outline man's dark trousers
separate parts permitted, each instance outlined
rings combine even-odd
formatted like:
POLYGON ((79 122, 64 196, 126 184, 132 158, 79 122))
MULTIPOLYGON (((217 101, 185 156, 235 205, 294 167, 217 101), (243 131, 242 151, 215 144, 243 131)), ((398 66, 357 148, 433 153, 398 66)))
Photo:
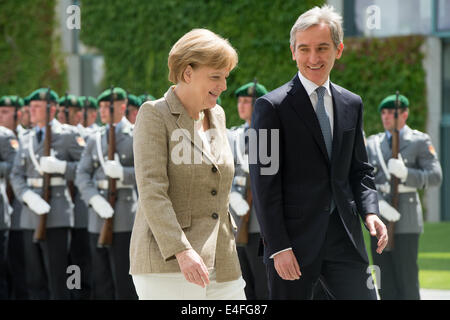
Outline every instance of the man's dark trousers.
MULTIPOLYGON (((267 266, 267 273, 272 285, 270 289, 270 299, 299 299, 304 300, 309 299, 313 299, 313 293, 316 285, 324 285, 327 292, 328 297, 332 299, 355 300, 377 300, 375 289, 371 289, 372 279, 368 268, 369 266, 361 257, 352 244, 345 230, 337 209, 330 216, 329 223, 325 240, 318 257, 311 264, 300 269, 302 275, 299 280, 290 281, 284 280, 279 276, 274 267, 273 259, 269 259, 267 266)), ((300 261, 302 257, 297 257, 300 261)))

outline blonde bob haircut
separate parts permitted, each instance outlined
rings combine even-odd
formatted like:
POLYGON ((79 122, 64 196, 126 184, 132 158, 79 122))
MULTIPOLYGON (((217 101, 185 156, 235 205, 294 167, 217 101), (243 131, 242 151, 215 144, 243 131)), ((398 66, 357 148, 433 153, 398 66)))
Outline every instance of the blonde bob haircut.
POLYGON ((230 71, 238 64, 238 56, 236 51, 227 40, 207 29, 193 29, 180 38, 173 46, 170 51, 168 56, 169 80, 176 85, 180 81, 184 81, 183 73, 189 64, 194 69, 199 66, 207 66, 216 69, 221 69, 226 68, 230 71))

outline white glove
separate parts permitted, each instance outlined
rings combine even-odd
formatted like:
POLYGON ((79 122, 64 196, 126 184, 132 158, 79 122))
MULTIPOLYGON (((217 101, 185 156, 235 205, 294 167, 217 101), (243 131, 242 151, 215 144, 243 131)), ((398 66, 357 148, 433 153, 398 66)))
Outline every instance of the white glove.
POLYGON ((124 171, 122 166, 120 163, 119 158, 117 154, 115 154, 115 160, 107 160, 104 167, 105 174, 109 177, 115 179, 123 180, 124 171))
POLYGON ((408 170, 403 161, 403 160, 400 153, 399 155, 399 159, 395 159, 393 158, 388 161, 388 171, 395 176, 403 181, 405 181, 407 177, 408 173, 408 170))
POLYGON ((105 219, 110 218, 113 216, 114 212, 113 208, 111 206, 102 196, 97 194, 92 197, 89 201, 89 203, 100 217, 105 219))
POLYGON ((67 166, 67 162, 63 160, 58 159, 53 156, 49 156, 47 157, 41 157, 40 162, 40 166, 42 171, 46 173, 53 174, 51 173, 64 174, 67 166))
POLYGON ((387 220, 391 222, 395 222, 399 220, 401 216, 399 212, 393 207, 384 200, 380 200, 379 203, 379 207, 381 216, 385 218, 387 220))
POLYGON ((248 212, 249 208, 248 202, 243 199, 242 195, 235 191, 230 193, 230 205, 238 216, 243 216, 248 212))
POLYGON ((25 202, 32 211, 39 215, 47 214, 50 210, 51 208, 49 204, 43 199, 38 194, 31 190, 27 190, 23 195, 22 197, 22 201, 25 202))

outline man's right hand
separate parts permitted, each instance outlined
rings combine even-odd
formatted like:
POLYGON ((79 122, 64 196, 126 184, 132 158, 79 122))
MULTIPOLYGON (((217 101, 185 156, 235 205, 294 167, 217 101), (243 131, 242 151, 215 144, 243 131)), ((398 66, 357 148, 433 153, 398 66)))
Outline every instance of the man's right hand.
POLYGON ((273 257, 274 261, 274 266, 279 276, 284 280, 297 280, 300 278, 301 274, 300 268, 296 258, 291 249, 289 250, 278 253, 273 257))
POLYGON ((176 257, 180 267, 182 273, 187 281, 198 285, 204 288, 209 282, 208 272, 207 268, 202 259, 194 249, 188 249, 183 251, 176 254, 176 257))

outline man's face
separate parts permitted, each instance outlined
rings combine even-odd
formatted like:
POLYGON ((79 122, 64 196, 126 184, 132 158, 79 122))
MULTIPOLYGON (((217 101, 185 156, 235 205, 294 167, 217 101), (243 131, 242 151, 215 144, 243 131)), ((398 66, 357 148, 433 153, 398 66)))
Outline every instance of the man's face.
POLYGON ((251 97, 243 96, 239 96, 238 99, 238 109, 239 117, 244 120, 246 121, 250 121, 251 120, 252 112, 252 106, 253 98, 251 97))
MULTIPOLYGON (((381 118, 383 125, 384 129, 389 131, 393 131, 394 127, 395 117, 395 110, 393 109, 382 109, 381 112, 381 118)), ((400 109, 398 110, 398 114, 397 129, 399 130, 403 128, 406 123, 406 121, 408 117, 408 112, 407 110, 403 111, 400 109)))
POLYGON ((330 27, 325 24, 320 24, 311 27, 303 31, 299 31, 296 35, 295 48, 291 47, 292 57, 296 62, 299 70, 303 76, 317 85, 320 86, 327 80, 334 65, 335 60, 341 57, 343 50, 343 44, 341 43, 337 49, 332 41, 330 27))
POLYGON ((61 123, 67 123, 67 121, 65 111, 65 106, 59 106, 58 109, 57 120, 61 123))
MULTIPOLYGON (((30 115, 31 123, 34 125, 38 125, 42 126, 45 125, 46 119, 46 112, 47 102, 42 100, 32 100, 30 103, 30 115)), ((51 105, 50 112, 50 119, 52 119, 56 111, 56 106, 53 102, 51 105)))
POLYGON ((21 107, 19 114, 19 120, 23 127, 28 128, 31 126, 30 115, 30 108, 28 105, 21 107))
POLYGON ((137 107, 133 106, 129 105, 131 106, 128 106, 128 117, 127 117, 130 122, 130 123, 135 124, 137 115, 139 109, 137 107))
POLYGON ((0 126, 3 126, 11 130, 15 129, 14 115, 15 111, 15 107, 6 107, 2 106, 1 108, 0 106, 0 126))
POLYGON ((82 111, 81 108, 75 107, 69 107, 69 124, 75 126, 79 124, 81 120, 82 115, 82 111))
MULTIPOLYGON (((126 101, 121 100, 123 101, 114 101, 114 114, 113 123, 117 123, 121 120, 124 115, 126 107, 126 101)), ((99 108, 101 121, 105 124, 108 124, 110 121, 110 109, 109 111, 110 102, 108 101, 101 101, 99 104, 99 108)))
MULTIPOLYGON (((87 109, 87 125, 85 126, 89 127, 96 122, 97 116, 97 110, 95 109, 87 109)), ((83 111, 86 112, 86 109, 83 111)), ((83 116, 84 118, 84 113, 83 116)))

